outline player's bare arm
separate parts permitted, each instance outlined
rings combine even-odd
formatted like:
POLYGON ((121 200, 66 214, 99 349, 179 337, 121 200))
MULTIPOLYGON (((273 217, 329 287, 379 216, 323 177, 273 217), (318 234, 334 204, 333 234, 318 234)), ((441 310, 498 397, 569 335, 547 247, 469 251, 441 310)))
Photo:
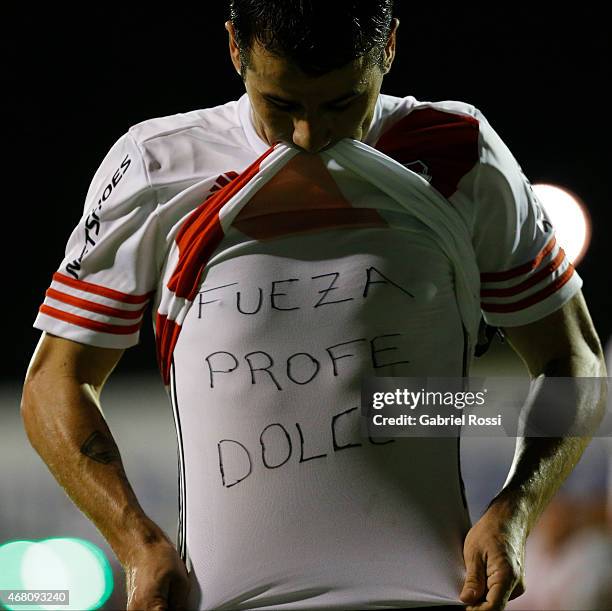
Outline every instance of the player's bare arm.
MULTIPOLYGON (((486 512, 468 533, 464 547, 467 575, 461 599, 473 605, 467 607, 468 611, 486 611, 503 609, 507 601, 520 595, 524 590, 524 559, 526 539, 543 510, 577 463, 591 439, 591 436, 561 438, 529 437, 518 438, 513 463, 506 483, 502 490, 491 502, 486 512)), ((504 333, 513 348, 525 363, 532 378, 540 376, 561 377, 603 377, 607 375, 602 349, 581 291, 561 308, 541 320, 524 326, 504 328, 504 333)), ((576 419, 594 433, 604 413, 606 399, 605 394, 593 398, 585 393, 576 397, 576 419)), ((579 394, 582 387, 577 385, 579 394)))
POLYGON ((100 395, 105 382, 121 357, 123 350, 89 346, 44 333, 29 366, 23 390, 21 414, 29 440, 60 484, 76 505, 88 516, 108 542, 126 571, 129 609, 142 609, 157 601, 167 602, 169 587, 173 586, 177 609, 188 589, 186 570, 172 543, 160 527, 144 513, 126 476, 119 451, 102 413, 100 395))

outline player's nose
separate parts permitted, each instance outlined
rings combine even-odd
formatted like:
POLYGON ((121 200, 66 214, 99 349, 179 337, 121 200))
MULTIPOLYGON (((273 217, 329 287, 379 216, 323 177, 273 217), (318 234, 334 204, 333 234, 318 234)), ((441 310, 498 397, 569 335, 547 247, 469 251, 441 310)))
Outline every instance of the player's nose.
POLYGON ((315 153, 326 147, 331 141, 331 131, 325 122, 299 118, 294 120, 293 133, 293 142, 298 146, 304 150, 311 153, 315 153))

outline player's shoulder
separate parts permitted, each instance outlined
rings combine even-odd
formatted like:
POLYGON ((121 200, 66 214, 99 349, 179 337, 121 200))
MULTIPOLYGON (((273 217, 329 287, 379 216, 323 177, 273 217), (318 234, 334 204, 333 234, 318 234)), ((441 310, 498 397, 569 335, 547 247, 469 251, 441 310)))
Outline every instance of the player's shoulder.
POLYGON ((139 146, 145 148, 152 143, 163 141, 167 142, 187 138, 194 138, 215 143, 223 138, 231 140, 233 131, 239 131, 241 126, 238 111, 238 100, 233 100, 224 104, 216 106, 147 119, 133 125, 128 130, 129 135, 139 146))
MULTIPOLYGON (((456 100, 428 101, 419 100, 412 96, 399 97, 381 93, 379 100, 380 105, 379 122, 380 120, 379 132, 381 137, 392 132, 403 133, 410 131, 427 129, 446 128, 453 125, 457 127, 461 126, 467 129, 478 129, 484 116, 480 109, 468 102, 456 100)), ((438 136, 444 132, 434 131, 431 135, 438 136)))
POLYGON ((473 169, 480 159, 482 146, 480 128, 482 113, 471 103, 455 100, 433 101, 421 101, 411 96, 401 98, 384 94, 380 99, 379 132, 375 146, 379 150, 424 177, 444 195, 448 197, 456 191, 460 180, 473 169))
POLYGON ((249 159, 249 147, 240 113, 239 100, 233 100, 221 105, 147 119, 133 125, 125 131, 114 148, 111 165, 116 165, 118 156, 122 157, 129 152, 141 169, 139 173, 142 184, 154 189, 159 197, 166 201, 190 185, 236 168, 226 164, 233 162, 243 166, 249 159))
POLYGON ((218 157, 219 143, 223 142, 225 151, 235 140, 237 147, 241 146, 239 139, 242 133, 235 100, 219 106, 147 119, 132 125, 117 139, 104 158, 92 180, 86 198, 85 210, 102 204, 106 209, 121 207, 125 208, 142 206, 143 201, 149 202, 149 209, 159 200, 159 185, 169 185, 163 197, 169 197, 180 190, 186 184, 191 184, 199 179, 201 173, 211 166, 218 157))

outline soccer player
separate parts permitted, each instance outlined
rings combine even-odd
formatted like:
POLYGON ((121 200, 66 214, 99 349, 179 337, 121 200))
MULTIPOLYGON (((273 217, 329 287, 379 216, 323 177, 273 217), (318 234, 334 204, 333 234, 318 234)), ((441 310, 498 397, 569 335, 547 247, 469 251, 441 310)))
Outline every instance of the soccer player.
MULTIPOLYGON (((581 292, 582 282, 556 241, 551 225, 515 159, 479 110, 464 102, 424 102, 380 94, 381 83, 393 64, 399 25, 389 0, 362 1, 232 0, 228 29, 230 57, 246 88, 245 96, 221 106, 148 120, 131 127, 111 148, 92 181, 79 225, 75 227, 34 326, 44 332, 27 371, 21 410, 29 439, 69 495, 105 536, 127 573, 128 609, 299 609, 466 608, 476 611, 498 610, 523 591, 524 543, 538 516, 582 454, 588 438, 520 438, 509 479, 474 526, 470 522, 460 474, 458 439, 361 438, 359 434, 359 384, 364 375, 467 377, 475 346, 473 321, 462 281, 481 284, 478 312, 490 326, 500 327, 533 376, 605 376, 602 351, 581 292), (179 452, 179 521, 177 545, 143 512, 125 475, 119 451, 101 412, 99 393, 126 348, 137 344, 144 308, 151 301, 160 369, 173 405, 179 452), (404 177, 405 192, 393 197, 381 176, 404 177)), ((582 419, 599 420, 603 402, 579 395, 577 408, 582 419)))

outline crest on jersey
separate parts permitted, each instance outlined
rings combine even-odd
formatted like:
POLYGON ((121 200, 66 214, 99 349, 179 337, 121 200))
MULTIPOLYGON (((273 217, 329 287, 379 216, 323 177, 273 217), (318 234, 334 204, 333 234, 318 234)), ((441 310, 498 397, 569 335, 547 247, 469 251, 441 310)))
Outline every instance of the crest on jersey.
POLYGON ((429 169, 427 165, 420 160, 416 160, 416 161, 401 164, 408 169, 418 174, 428 182, 431 182, 432 178, 431 174, 429 173, 429 169))

